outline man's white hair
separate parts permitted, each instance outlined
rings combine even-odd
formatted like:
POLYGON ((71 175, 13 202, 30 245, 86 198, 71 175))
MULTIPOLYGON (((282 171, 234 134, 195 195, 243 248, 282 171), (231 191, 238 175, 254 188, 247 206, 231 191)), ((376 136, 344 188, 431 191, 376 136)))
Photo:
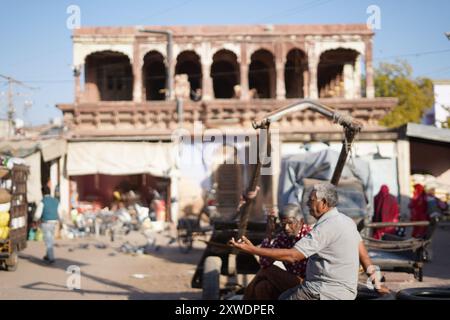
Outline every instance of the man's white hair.
POLYGON ((315 191, 316 193, 317 200, 325 200, 328 206, 331 207, 336 207, 338 202, 338 197, 336 188, 333 184, 326 182, 322 183, 320 183, 314 184, 312 191, 315 191))

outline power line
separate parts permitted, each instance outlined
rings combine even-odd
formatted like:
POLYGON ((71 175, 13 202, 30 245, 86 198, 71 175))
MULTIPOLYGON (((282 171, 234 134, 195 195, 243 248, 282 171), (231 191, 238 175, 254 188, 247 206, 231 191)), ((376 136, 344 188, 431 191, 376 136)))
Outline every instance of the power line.
POLYGON ((255 22, 256 23, 257 23, 262 20, 265 20, 280 16, 289 16, 296 13, 300 10, 304 11, 309 10, 327 3, 332 1, 334 0, 314 0, 288 9, 286 9, 278 13, 272 14, 264 17, 255 22))
POLYGON ((163 15, 175 9, 177 9, 183 6, 184 6, 190 2, 194 1, 192 0, 187 0, 165 9, 161 11, 156 13, 142 18, 135 21, 141 22, 139 21, 147 20, 151 18, 153 18, 159 15, 163 15))
POLYGON ((386 60, 403 57, 407 57, 411 56, 418 57, 426 55, 430 55, 444 53, 450 52, 450 49, 445 49, 445 50, 425 51, 420 52, 403 54, 390 56, 376 58, 374 61, 381 60, 386 60))
POLYGON ((0 78, 2 78, 6 79, 7 84, 8 88, 7 95, 7 110, 8 124, 9 128, 8 131, 8 135, 11 135, 15 113, 14 98, 16 96, 26 96, 25 94, 17 93, 14 92, 14 90, 13 86, 16 85, 30 90, 34 90, 38 89, 38 88, 30 86, 26 84, 22 81, 20 81, 9 76, 4 75, 0 74, 0 78))

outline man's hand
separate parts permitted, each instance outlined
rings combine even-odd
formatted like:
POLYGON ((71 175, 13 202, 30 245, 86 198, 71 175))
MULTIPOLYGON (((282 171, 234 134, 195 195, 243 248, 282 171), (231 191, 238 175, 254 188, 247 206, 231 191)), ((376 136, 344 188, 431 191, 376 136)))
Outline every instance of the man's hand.
POLYGON ((245 236, 243 236, 238 240, 236 242, 234 238, 232 238, 228 243, 234 247, 249 253, 252 253, 252 248, 254 248, 254 245, 250 242, 252 241, 248 240, 245 236))
POLYGON ((379 288, 375 289, 378 293, 383 295, 391 293, 390 292, 390 291, 386 286, 382 285, 379 288))
POLYGON ((252 199, 256 198, 257 194, 260 189, 260 187, 258 186, 255 187, 257 188, 253 191, 248 191, 246 195, 247 200, 248 199, 252 199))
POLYGON ((383 278, 380 272, 378 267, 374 265, 370 265, 367 269, 366 272, 370 280, 374 286, 374 288, 378 293, 382 294, 386 294, 390 293, 390 290, 382 284, 383 278))

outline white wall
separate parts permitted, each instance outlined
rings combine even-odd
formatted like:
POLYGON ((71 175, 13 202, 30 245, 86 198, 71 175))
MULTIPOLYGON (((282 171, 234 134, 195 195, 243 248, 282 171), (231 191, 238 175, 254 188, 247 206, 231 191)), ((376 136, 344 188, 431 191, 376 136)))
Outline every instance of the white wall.
POLYGON ((450 81, 442 82, 436 81, 434 85, 435 100, 434 111, 435 119, 435 123, 437 127, 442 127, 441 123, 446 121, 448 116, 450 118, 450 112, 444 107, 450 108, 450 81))

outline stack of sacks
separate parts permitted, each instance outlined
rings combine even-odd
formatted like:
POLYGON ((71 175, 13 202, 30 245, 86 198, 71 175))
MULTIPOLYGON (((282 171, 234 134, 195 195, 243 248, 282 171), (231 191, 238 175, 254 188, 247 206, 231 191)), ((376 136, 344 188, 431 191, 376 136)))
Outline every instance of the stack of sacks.
MULTIPOLYGON (((0 240, 4 240, 8 238, 9 234, 9 226, 10 216, 9 212, 5 211, 0 211, 0 240)), ((2 204, 1 206, 4 207, 0 209, 5 209, 6 207, 2 204)))

